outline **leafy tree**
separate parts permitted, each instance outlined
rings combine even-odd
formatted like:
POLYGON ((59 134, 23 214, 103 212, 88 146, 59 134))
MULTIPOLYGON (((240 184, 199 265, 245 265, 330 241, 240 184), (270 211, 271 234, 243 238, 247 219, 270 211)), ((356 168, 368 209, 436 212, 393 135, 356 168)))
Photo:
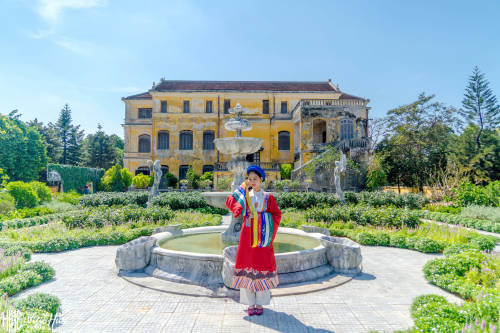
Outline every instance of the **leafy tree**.
POLYGON ((280 167, 280 171, 281 179, 290 179, 291 177, 292 165, 290 164, 282 164, 280 167))
POLYGON ((109 191, 120 192, 126 191, 128 187, 132 182, 133 174, 125 168, 123 168, 119 165, 115 165, 106 171, 101 181, 102 186, 105 191, 109 191))
POLYGON ((48 163, 56 163, 59 161, 61 153, 61 143, 59 139, 58 131, 55 125, 51 123, 45 126, 42 122, 38 122, 37 118, 33 119, 35 120, 27 122, 28 125, 37 129, 41 136, 46 149, 47 155, 47 159, 48 163))
POLYGON ((61 111, 57 122, 55 126, 56 127, 61 144, 61 155, 58 163, 64 164, 77 165, 81 160, 81 153, 82 143, 84 136, 83 130, 80 130, 80 126, 74 126, 72 123, 71 110, 68 104, 65 104, 61 111))
POLYGON ((490 181, 500 179, 500 129, 493 130, 487 129, 482 130, 481 138, 481 146, 478 148, 476 139, 481 129, 476 125, 471 124, 459 135, 455 135, 451 137, 449 148, 449 158, 455 163, 463 168, 472 182, 481 184, 485 184, 490 181))
POLYGON ((366 185, 367 189, 372 191, 376 190, 385 184, 387 180, 387 176, 385 171, 382 166, 381 162, 381 158, 379 156, 375 155, 371 160, 368 167, 367 174, 366 185))
POLYGON ((200 179, 200 175, 196 174, 192 165, 188 169, 188 170, 186 173, 186 178, 188 181, 189 186, 190 186, 195 189, 198 188, 200 179))
POLYGON ((84 164, 89 167, 95 167, 107 169, 116 164, 117 164, 119 153, 116 147, 113 146, 114 142, 111 136, 106 135, 102 129, 102 125, 98 124, 98 131, 94 134, 89 134, 85 140, 84 147, 84 164))
POLYGON ((479 67, 474 67, 472 75, 469 77, 469 81, 462 102, 463 109, 460 110, 461 115, 471 124, 476 124, 479 128, 475 141, 479 149, 481 146, 481 136, 484 129, 492 129, 500 123, 500 105, 497 104, 497 100, 491 89, 489 87, 489 83, 485 78, 484 74, 480 72, 479 67))
POLYGON ((382 165, 388 173, 388 182, 410 186, 417 185, 421 192, 431 172, 438 168, 443 168, 446 164, 446 155, 449 138, 459 123, 455 116, 456 110, 451 107, 447 107, 440 103, 432 101, 434 95, 427 96, 422 93, 415 102, 388 111, 387 125, 392 136, 385 139, 380 143, 377 149, 383 156, 382 165))
POLYGON ((19 119, 20 115, 16 109, 7 116, 0 115, 0 167, 7 176, 12 180, 17 180, 30 181, 38 178, 38 174, 45 168, 47 162, 46 151, 39 133, 34 127, 26 126, 26 124, 19 119))

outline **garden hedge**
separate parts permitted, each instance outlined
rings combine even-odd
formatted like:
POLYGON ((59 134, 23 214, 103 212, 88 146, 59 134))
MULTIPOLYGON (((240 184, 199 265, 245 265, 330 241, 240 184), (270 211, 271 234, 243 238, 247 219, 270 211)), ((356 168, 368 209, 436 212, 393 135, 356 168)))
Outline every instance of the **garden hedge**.
POLYGON ((48 163, 47 166, 47 174, 51 171, 55 171, 59 173, 63 182, 63 188, 64 192, 69 192, 70 190, 74 190, 81 193, 84 187, 88 182, 92 182, 94 191, 96 191, 100 185, 102 176, 104 175, 105 170, 98 168, 91 168, 67 165, 48 163))

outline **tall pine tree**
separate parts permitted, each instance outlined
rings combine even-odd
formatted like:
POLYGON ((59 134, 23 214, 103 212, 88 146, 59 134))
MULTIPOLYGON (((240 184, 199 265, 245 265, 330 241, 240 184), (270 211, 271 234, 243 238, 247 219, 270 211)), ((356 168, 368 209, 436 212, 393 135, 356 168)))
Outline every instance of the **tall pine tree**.
POLYGON ((472 74, 469 78, 469 82, 464 95, 462 102, 463 109, 459 111, 469 123, 477 125, 479 128, 476 138, 476 142, 478 149, 481 147, 481 136, 484 129, 492 129, 500 123, 500 107, 497 103, 496 97, 489 87, 489 83, 485 78, 484 74, 480 72, 479 68, 476 66, 473 70, 472 74))
POLYGON ((60 142, 61 142, 61 154, 58 163, 75 165, 79 164, 81 160, 81 151, 84 134, 83 130, 80 130, 80 126, 74 126, 72 123, 71 110, 68 104, 65 104, 59 116, 59 118, 55 126, 57 130, 60 142))

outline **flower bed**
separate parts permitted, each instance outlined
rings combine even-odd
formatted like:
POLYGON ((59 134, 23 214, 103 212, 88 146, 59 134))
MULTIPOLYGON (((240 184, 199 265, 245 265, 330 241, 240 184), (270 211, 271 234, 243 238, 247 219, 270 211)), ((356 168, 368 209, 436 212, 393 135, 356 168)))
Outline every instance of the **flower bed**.
POLYGON ((448 291, 459 295, 467 301, 462 305, 456 305, 448 302, 444 297, 435 295, 423 295, 416 298, 413 303, 411 313, 415 321, 415 327, 409 329, 408 332, 425 332, 429 331, 444 332, 466 331, 475 332, 496 332, 500 327, 499 313, 500 309, 500 257, 490 254, 468 249, 469 250, 453 252, 443 258, 434 259, 426 263, 424 267, 424 275, 428 281, 448 291))
POLYGON ((433 220, 445 223, 461 225, 466 227, 493 232, 500 233, 500 223, 487 220, 478 219, 466 217, 456 214, 443 213, 437 212, 421 211, 417 211, 420 217, 426 219, 433 220))
POLYGON ((179 211, 169 219, 159 219, 153 222, 147 219, 142 219, 131 222, 122 223, 118 225, 112 224, 105 224, 97 226, 96 224, 83 224, 84 227, 76 227, 76 219, 72 222, 74 225, 56 221, 50 224, 12 230, 7 230, 0 232, 0 247, 8 247, 14 245, 19 245, 30 249, 34 252, 56 252, 89 246, 102 245, 119 245, 141 236, 151 235, 154 229, 163 226, 171 224, 181 224, 181 228, 189 228, 203 226, 211 226, 220 224, 221 216, 216 214, 205 214, 198 212, 187 212, 179 211))
POLYGON ((351 221, 360 225, 384 226, 403 227, 401 226, 416 227, 419 223, 419 215, 414 212, 416 211, 388 207, 374 208, 366 206, 358 205, 356 206, 348 206, 325 208, 321 208, 317 207, 307 210, 305 216, 306 220, 331 222, 336 221, 342 221, 346 222, 351 221))

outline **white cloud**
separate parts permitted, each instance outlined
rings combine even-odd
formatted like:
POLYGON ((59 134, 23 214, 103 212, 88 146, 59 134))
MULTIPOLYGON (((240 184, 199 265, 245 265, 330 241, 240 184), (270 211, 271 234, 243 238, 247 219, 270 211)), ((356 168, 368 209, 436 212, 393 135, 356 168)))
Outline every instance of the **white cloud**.
POLYGON ((51 23, 55 23, 58 21, 61 14, 65 9, 77 9, 90 8, 104 5, 106 1, 104 0, 39 0, 39 5, 37 11, 40 16, 47 21, 51 23))
POLYGON ((61 47, 65 48, 65 49, 77 54, 82 55, 88 55, 92 54, 94 49, 95 49, 95 45, 91 43, 76 40, 65 37, 61 37, 54 40, 54 43, 61 47))

